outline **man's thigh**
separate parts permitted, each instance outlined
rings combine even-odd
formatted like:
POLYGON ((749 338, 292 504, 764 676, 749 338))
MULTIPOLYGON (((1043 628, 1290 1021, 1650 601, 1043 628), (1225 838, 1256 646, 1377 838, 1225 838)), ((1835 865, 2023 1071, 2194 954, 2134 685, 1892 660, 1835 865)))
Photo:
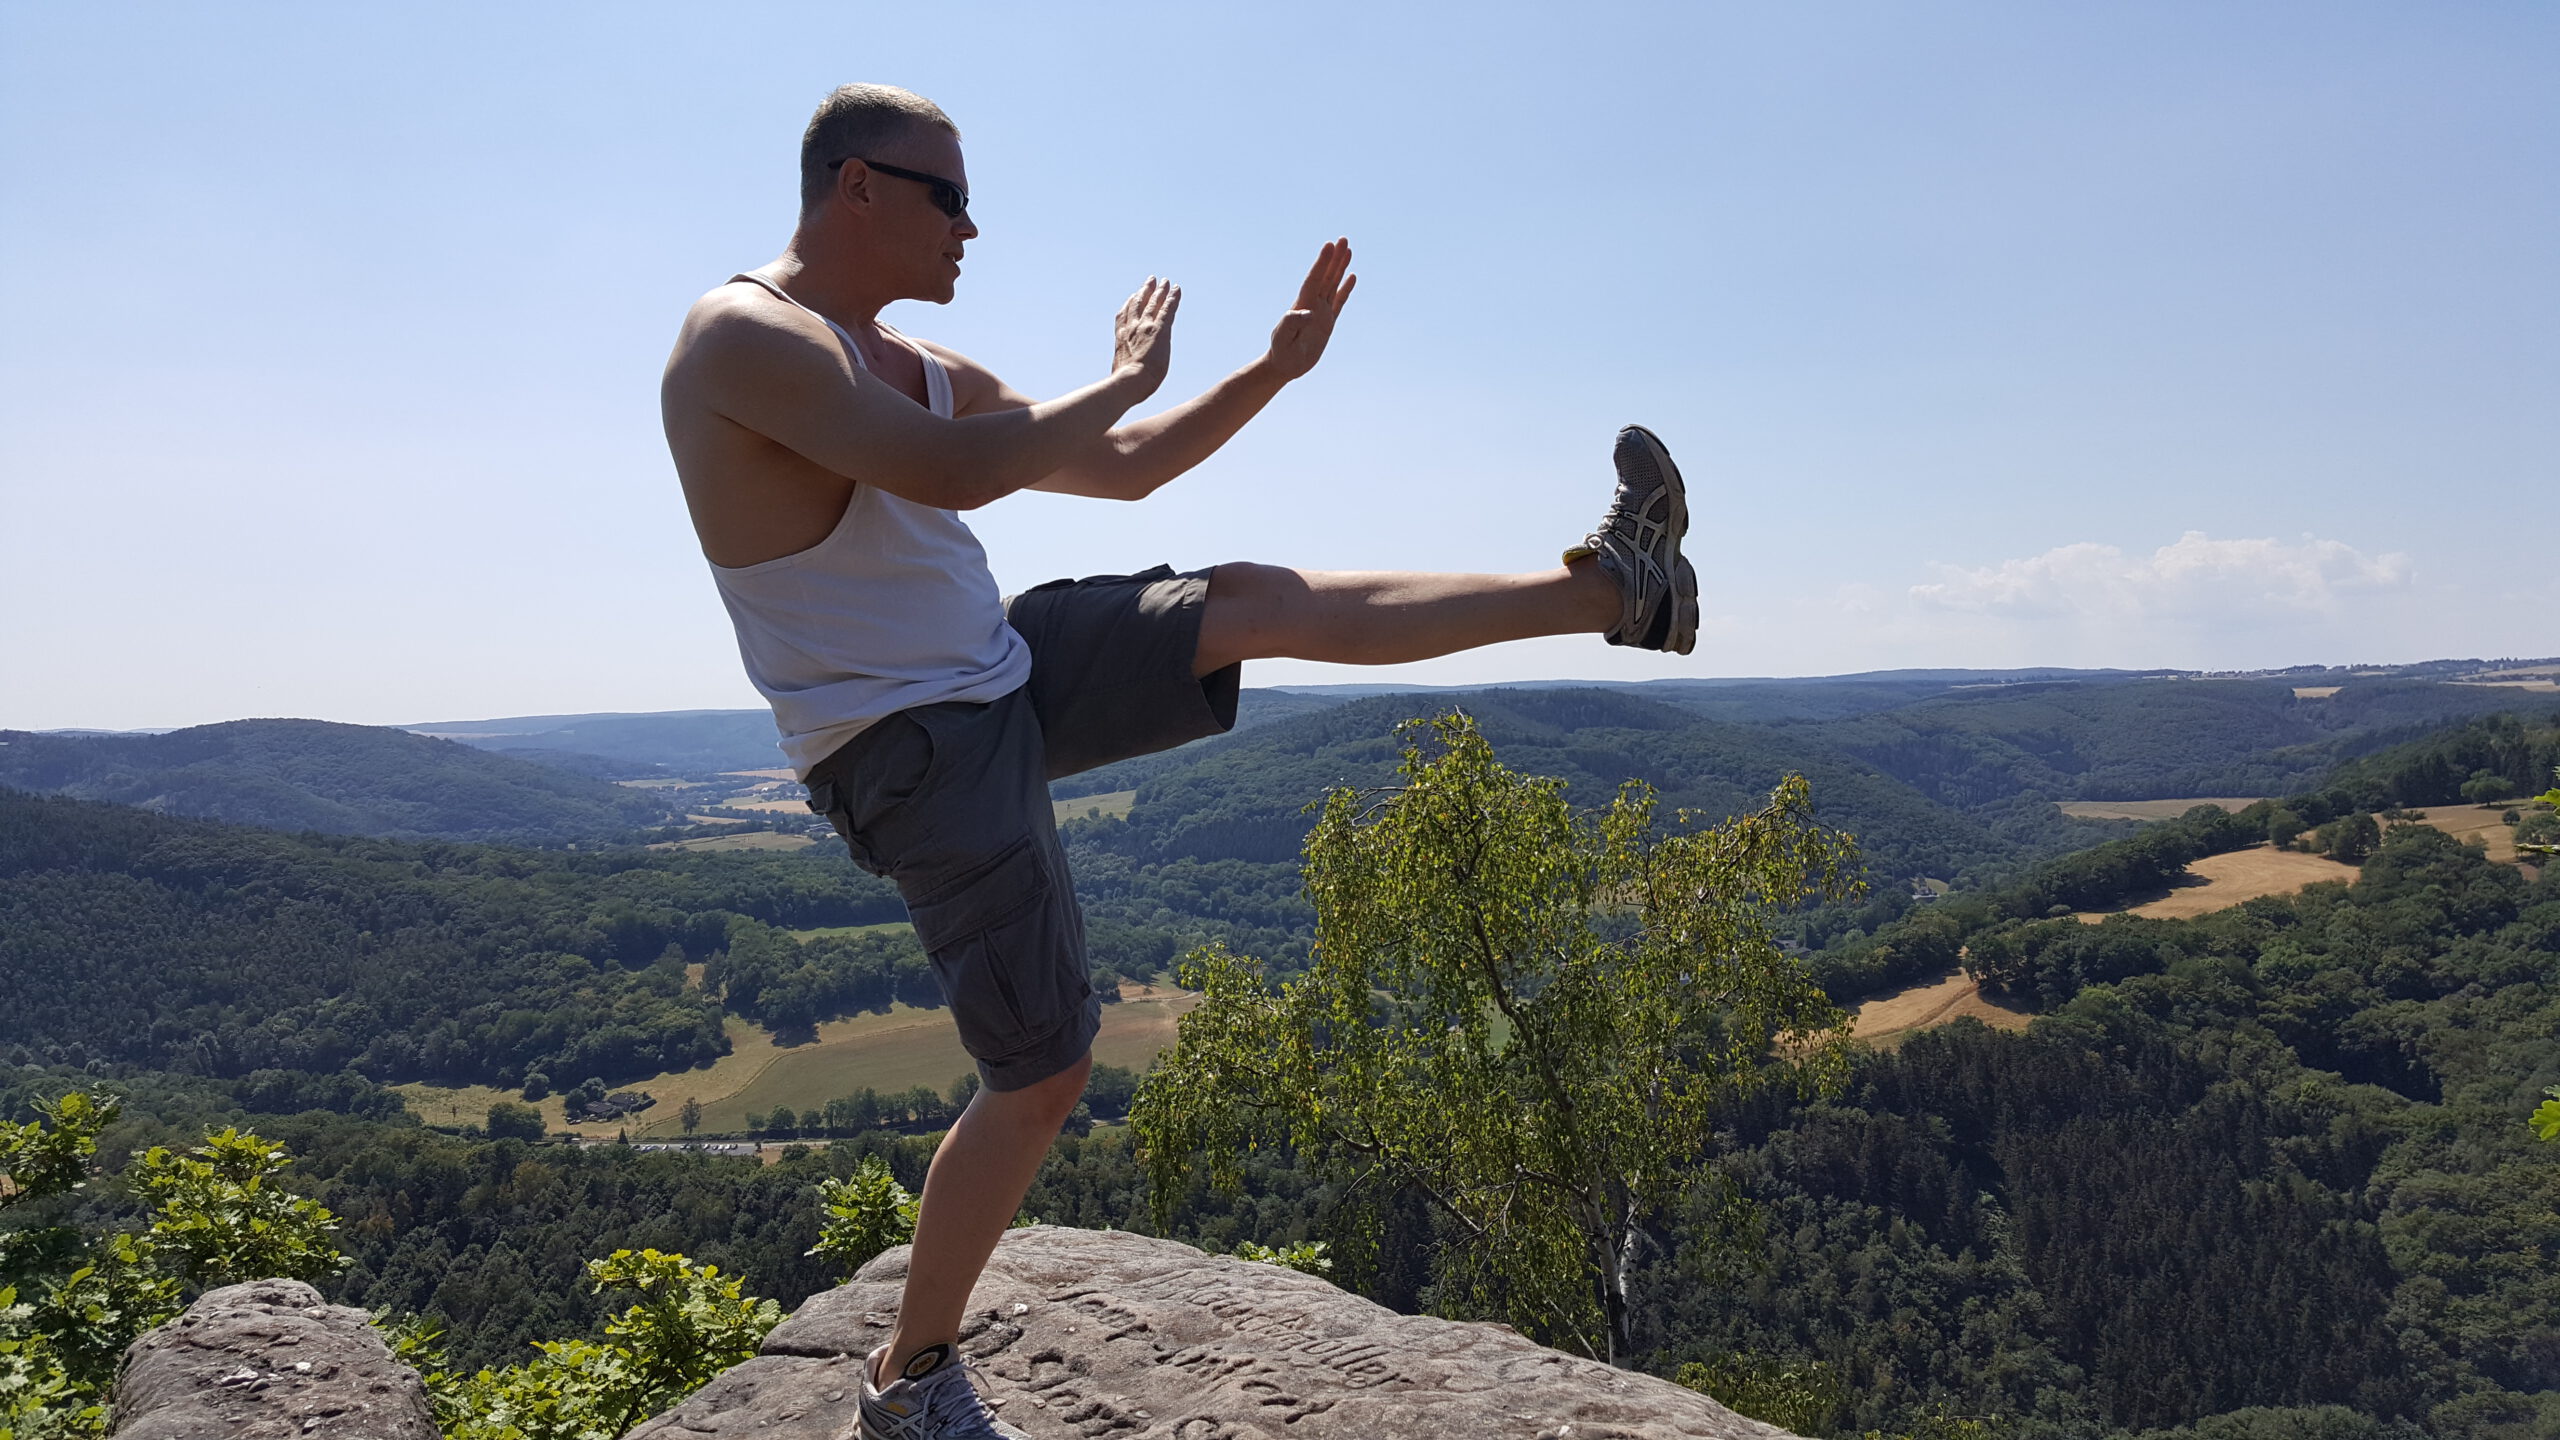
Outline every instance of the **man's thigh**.
POLYGON ((1024 637, 1033 657, 1028 689, 1045 738, 1045 775, 1054 779, 1137 755, 1153 753, 1233 728, 1239 694, 1240 666, 1227 666, 1205 676, 1193 674, 1211 571, 1178 572, 1162 566, 1139 574, 1053 581, 1011 598, 1007 621, 1024 637))
POLYGON ((867 730, 811 773, 811 807, 826 814, 862 866, 896 880, 966 1047, 989 1089, 1013 1091, 1066 1070, 1086 1053, 1098 1024, 1100 1002, 1090 988, 1082 923, 1047 794, 1040 727, 1027 695, 1019 691, 990 704, 944 703, 898 713, 867 730))

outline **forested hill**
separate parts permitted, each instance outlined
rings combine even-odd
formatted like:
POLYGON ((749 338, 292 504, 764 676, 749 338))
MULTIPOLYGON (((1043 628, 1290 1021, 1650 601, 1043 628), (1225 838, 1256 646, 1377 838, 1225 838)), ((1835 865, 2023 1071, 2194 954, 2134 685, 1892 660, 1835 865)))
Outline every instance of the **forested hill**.
POLYGON ((576 853, 286 834, 0 789, 0 1055, 76 1064, 97 1060, 224 1077, 272 1068, 328 1072, 353 1065, 376 1079, 516 1080, 531 1072, 615 1080, 686 1066, 726 1051, 720 1008, 687 984, 686 964, 719 950, 742 917, 786 927, 867 924, 903 918, 894 890, 832 855, 710 854, 632 848, 576 853))
MULTIPOLYGON (((1309 823, 1304 807, 1328 786, 1384 784, 1398 756, 1397 721, 1459 707, 1475 715, 1511 767, 1566 779, 1583 803, 1599 803, 1628 777, 1652 783, 1665 806, 1721 816, 1755 804, 1784 773, 1805 773, 1824 822, 1856 834, 1876 882, 1923 876, 1980 883, 2033 860, 2106 839, 2107 829, 2063 821, 2049 801, 2288 793, 2309 787, 2342 758, 2494 710, 2560 710, 2560 700, 2508 689, 2392 679, 2346 684, 2328 698, 2302 698, 2281 681, 2171 678, 2021 683, 1962 688, 1906 682, 1901 704, 1836 718, 1739 722, 1705 717, 1700 705, 1725 713, 1807 713, 1811 682, 1653 691, 1548 688, 1382 695, 1076 778, 1065 794, 1137 789, 1125 831, 1088 837, 1089 845, 1140 860, 1292 862, 1309 823)), ((1832 685, 1861 693, 1893 687, 1832 685)))
POLYGON ((400 730, 302 719, 252 719, 146 735, 56 735, 0 730, 0 786, 289 831, 311 830, 353 835, 542 843, 615 837, 671 818, 662 799, 565 770, 400 730))
POLYGON ((1829 722, 1778 724, 1793 743, 1832 747, 1876 766, 1943 804, 1973 806, 2031 795, 2041 799, 2125 800, 2197 796, 2282 795, 2312 787, 2337 763, 2446 725, 2501 711, 2546 715, 2560 712, 2560 696, 2492 686, 2385 677, 2347 681, 2328 694, 2299 695, 2291 683, 2258 679, 2164 678, 2104 684, 2056 683, 2010 685, 1951 692, 1900 707, 1829 722))
POLYGON ((1999 868, 2024 855, 2058 852, 2105 836, 2109 831, 2065 820, 2049 805, 1970 813, 1937 803, 1857 758, 1762 727, 1709 722, 1676 707, 1612 690, 1492 690, 1454 695, 1376 697, 1281 723, 1207 747, 1141 785, 1125 827, 1089 837, 1090 844, 1138 859, 1232 860, 1293 866, 1310 818, 1304 810, 1330 787, 1387 784, 1402 749, 1399 721, 1458 707, 1475 717, 1510 768, 1564 778, 1578 803, 1601 804, 1628 778, 1654 785, 1666 820, 1683 807, 1719 817, 1756 807, 1790 771, 1807 775, 1824 822, 1855 833, 1878 879, 1999 868))

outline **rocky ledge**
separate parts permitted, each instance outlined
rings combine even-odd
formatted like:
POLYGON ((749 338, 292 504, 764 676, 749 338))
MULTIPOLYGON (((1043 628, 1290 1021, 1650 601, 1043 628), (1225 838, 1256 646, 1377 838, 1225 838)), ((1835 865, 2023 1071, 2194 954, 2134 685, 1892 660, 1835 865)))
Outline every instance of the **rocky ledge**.
POLYGON ((266 1280, 217 1289, 204 1294, 178 1318, 152 1331, 128 1349, 115 1393, 115 1440, 287 1440, 437 1440, 430 1404, 416 1372, 395 1360, 363 1310, 325 1304, 310 1286, 296 1281, 266 1280))
MULTIPOLYGON (((1688 1389, 1541 1347, 1502 1327, 1399 1315, 1308 1275, 1201 1253, 1184 1245, 1119 1233, 1036 1227, 1008 1233, 974 1292, 962 1342, 1000 1416, 1040 1440, 1444 1440, 1448 1437, 1592 1440, 1790 1440, 1789 1433, 1743 1417, 1688 1389)), ((636 1428, 625 1440, 694 1440, 707 1435, 764 1440, 837 1440, 850 1434, 862 1356, 888 1336, 908 1258, 903 1248, 879 1256, 844 1287, 813 1297, 769 1336, 759 1356, 735 1368, 675 1409, 636 1428)))

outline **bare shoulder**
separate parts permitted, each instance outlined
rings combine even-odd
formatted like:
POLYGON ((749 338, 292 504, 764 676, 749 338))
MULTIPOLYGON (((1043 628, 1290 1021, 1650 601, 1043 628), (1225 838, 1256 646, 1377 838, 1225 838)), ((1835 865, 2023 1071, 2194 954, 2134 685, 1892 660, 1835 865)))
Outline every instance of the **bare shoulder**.
POLYGON ((717 349, 742 345, 751 347, 786 338, 829 338, 823 322, 801 308, 786 304, 754 284, 731 282, 708 291, 689 306, 679 333, 676 352, 680 359, 689 350, 707 347, 717 349))
POLYGON ((1033 401, 1015 391, 991 370, 951 347, 908 335, 909 341, 939 360, 951 377, 955 416, 965 416, 1009 409, 1027 408, 1033 401))
POLYGON ((776 368, 799 368, 814 363, 836 370, 844 365, 838 343, 820 319, 797 307, 788 305, 754 285, 732 282, 705 293, 689 307, 668 361, 664 382, 670 390, 724 389, 733 384, 769 376, 776 368))

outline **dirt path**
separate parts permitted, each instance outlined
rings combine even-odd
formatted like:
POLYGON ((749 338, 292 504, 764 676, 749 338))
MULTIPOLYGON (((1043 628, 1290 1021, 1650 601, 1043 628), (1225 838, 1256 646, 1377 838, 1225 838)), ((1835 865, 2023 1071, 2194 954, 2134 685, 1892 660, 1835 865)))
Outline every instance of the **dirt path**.
POLYGON ((2030 1013, 1982 994, 1976 981, 1959 970, 1861 1003, 1853 1012, 1852 1038, 1889 1049, 1910 1034, 1970 1016, 1998 1029, 2025 1030, 2032 1017, 2030 1013))
POLYGON ((2486 846, 2488 860, 2503 863, 2519 863, 2519 854, 2515 847, 2515 828, 2504 821, 2503 814, 2511 806, 2502 803, 2494 806, 2444 805, 2421 810, 2416 821, 2387 823, 2420 823, 2441 830, 2464 843, 2479 841, 2486 846))

